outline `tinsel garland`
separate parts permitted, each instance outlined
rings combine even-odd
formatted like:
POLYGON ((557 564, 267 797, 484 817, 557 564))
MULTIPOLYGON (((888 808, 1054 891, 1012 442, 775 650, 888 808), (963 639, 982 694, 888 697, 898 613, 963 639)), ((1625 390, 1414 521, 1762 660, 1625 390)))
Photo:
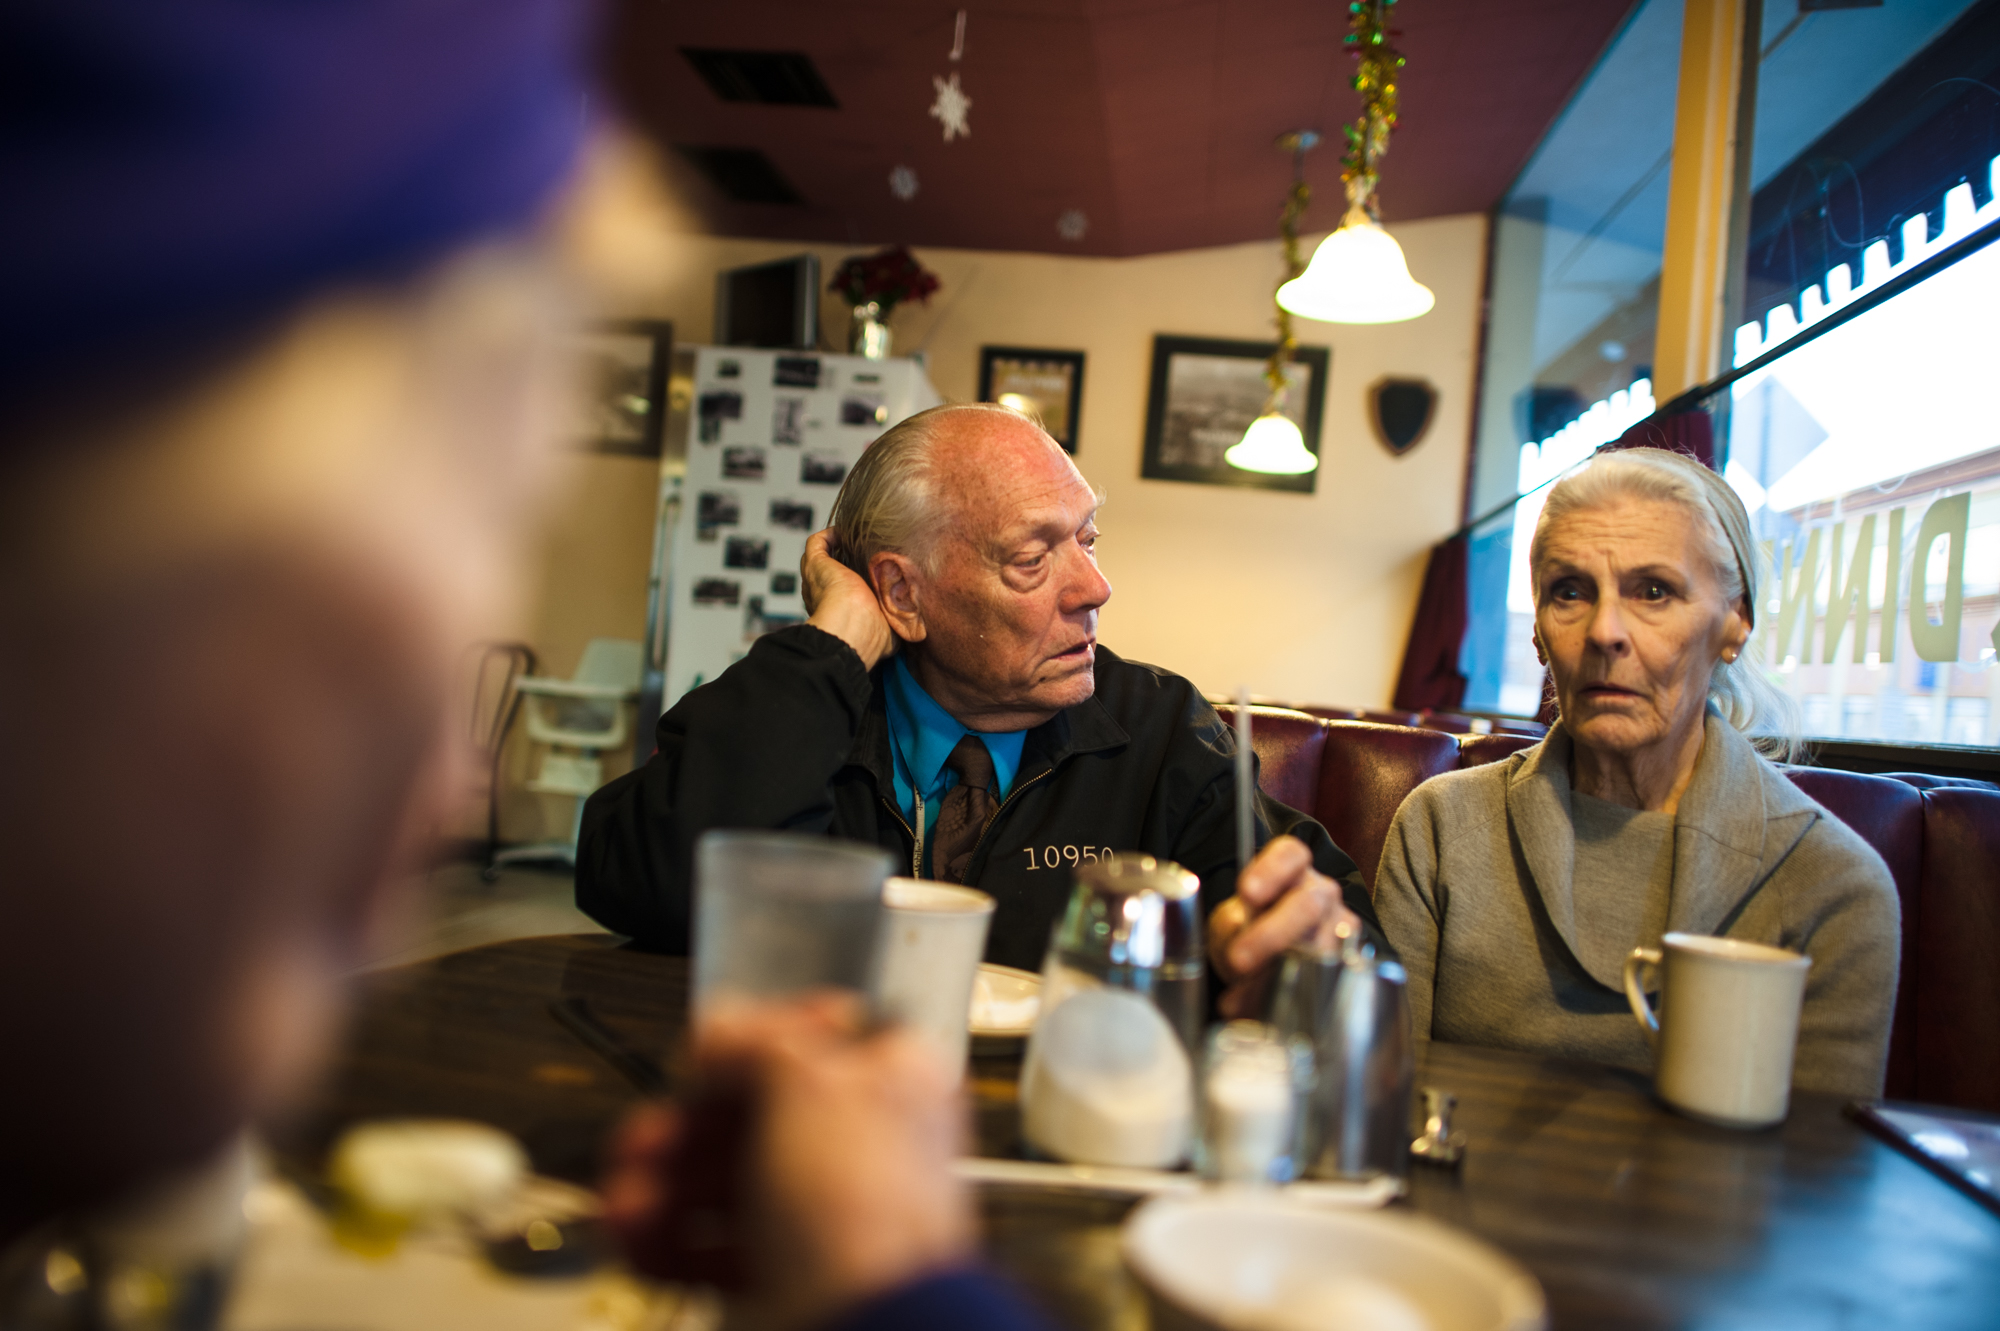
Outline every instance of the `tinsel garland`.
POLYGON ((1379 180, 1377 162, 1386 153, 1389 136, 1398 121, 1398 74, 1406 59, 1391 43, 1387 20, 1396 0, 1351 0, 1349 7, 1349 32, 1343 41, 1359 63, 1351 84, 1364 100, 1361 118, 1345 127, 1347 149, 1343 157, 1343 179, 1350 208, 1362 208, 1371 220, 1380 220, 1374 193, 1379 180))
MULTIPOLYGON (((1303 179, 1301 162, 1295 168, 1295 179, 1281 212, 1280 225, 1286 273, 1279 286, 1296 278, 1305 270, 1299 256, 1298 225, 1310 201, 1310 189, 1303 179)), ((1284 367, 1291 361, 1296 343, 1290 312, 1275 301, 1278 343, 1265 368, 1264 377, 1270 389, 1270 398, 1265 411, 1277 410, 1288 385, 1284 367)), ((1296 163, 1304 147, 1294 147, 1296 163)))

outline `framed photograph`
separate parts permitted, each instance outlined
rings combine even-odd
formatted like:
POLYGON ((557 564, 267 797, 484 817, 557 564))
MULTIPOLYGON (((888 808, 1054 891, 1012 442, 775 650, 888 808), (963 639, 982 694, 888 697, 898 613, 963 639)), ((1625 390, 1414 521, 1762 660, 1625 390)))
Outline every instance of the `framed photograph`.
MULTIPOLYGON (((1274 475, 1245 471, 1228 465, 1223 456, 1262 411, 1269 392, 1262 373, 1276 343, 1158 335, 1154 342, 1141 475, 1146 478, 1313 493, 1318 471, 1297 475, 1274 475)), ((1299 426, 1307 449, 1318 456, 1330 352, 1325 346, 1298 346, 1287 369, 1288 389, 1284 412, 1299 426)))
MULTIPOLYGON (((632 320, 603 323, 577 336, 575 344, 581 371, 580 417, 572 432, 579 447, 595 452, 653 457, 660 456, 667 408, 667 384, 672 345, 672 324, 658 320, 632 320)), ((704 427, 707 422, 707 407, 704 403, 704 427)))
POLYGON ((1068 453, 1076 454, 1084 369, 1084 352, 1011 347, 985 346, 980 353, 979 400, 1009 406, 1033 416, 1068 453))
POLYGON ((766 453, 764 448, 756 445, 732 445, 723 447, 722 472, 724 479, 760 481, 766 478, 766 453))

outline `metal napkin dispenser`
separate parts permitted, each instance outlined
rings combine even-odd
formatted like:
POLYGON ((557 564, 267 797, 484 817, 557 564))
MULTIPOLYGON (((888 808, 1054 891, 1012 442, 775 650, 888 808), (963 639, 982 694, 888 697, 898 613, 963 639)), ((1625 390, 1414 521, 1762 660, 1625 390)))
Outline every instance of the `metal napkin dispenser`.
POLYGON ((1386 1175, 1400 1179, 1408 1175, 1414 1056, 1405 971, 1398 961, 1375 956, 1372 948, 1352 937, 1344 940, 1336 964, 1323 957, 1315 999, 1299 1006, 1314 1013, 1313 1088, 1303 1124, 1300 1157, 1308 1174, 1319 1178, 1356 1179, 1386 1175))

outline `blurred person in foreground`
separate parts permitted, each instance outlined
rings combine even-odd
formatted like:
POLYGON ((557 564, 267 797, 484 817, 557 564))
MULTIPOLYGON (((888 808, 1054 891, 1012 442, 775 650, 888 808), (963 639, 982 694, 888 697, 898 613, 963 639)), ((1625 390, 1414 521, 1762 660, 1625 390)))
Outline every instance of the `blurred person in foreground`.
POLYGON ((810 540, 800 568, 809 621, 762 636, 743 660, 682 698, 659 722, 657 754, 591 797, 584 813, 577 877, 577 904, 607 927, 673 953, 689 950, 694 842, 709 828, 786 828, 854 839, 889 848, 913 875, 977 887, 997 899, 986 959, 1036 971, 1067 898, 1071 868, 1109 853, 1138 852, 1177 862, 1199 875, 1226 1015, 1249 1006, 1267 970, 1292 942, 1374 911, 1354 865, 1314 819, 1257 793, 1257 855, 1248 867, 1237 863, 1233 734, 1188 679, 1119 657, 1097 642, 1097 615, 1112 593, 1097 563, 1099 496, 1056 442, 1025 416, 992 404, 935 407, 897 424, 872 443, 843 483, 828 528, 810 540))
POLYGON ((1881 1094, 1899 962, 1899 902, 1886 864, 1862 838, 1800 790, 1759 751, 1788 752, 1790 741, 1768 730, 1785 703, 1746 655, 1761 600, 1748 517, 1737 494, 1714 472, 1682 454, 1644 448, 1601 454, 1551 489, 1530 545, 1537 651, 1553 679, 1561 717, 1542 743, 1498 763, 1435 777, 1410 793, 1392 823, 1376 885, 1382 924, 1405 962, 1417 1036, 1549 1053, 1648 1070, 1652 1056, 1623 994, 1621 967, 1630 948, 1657 945, 1665 931, 1722 936, 1795 950, 1812 958, 1793 1073, 1797 1087, 1863 1097, 1881 1094))
POLYGON ((298 1088, 336 1027, 345 975, 365 961, 458 781, 447 703, 466 647, 509 623, 514 545, 531 529, 560 391, 559 340, 577 278, 569 244, 585 179, 579 12, 552 0, 446 0, 281 6, 226 0, 135 7, 104 0, 29 0, 0 8, 0 181, 0 624, 0 833, 11 862, 0 922, 0 1036, 10 1091, 0 1098, 0 1232, 202 1157, 298 1088))
POLYGON ((955 1327, 971 1331, 1028 1331, 1042 1324, 1004 1285, 979 1270, 974 1259, 976 1225, 967 1189, 950 1171, 968 1126, 959 1077, 920 1037, 905 1031, 865 1031, 859 1003, 827 993, 790 1003, 718 1005, 705 1014, 692 1041, 692 1067, 701 1089, 688 1104, 645 1110, 631 1118, 615 1143, 605 1188, 606 1213, 641 1272, 670 1279, 708 1278, 740 1292, 738 1310, 763 1327, 799 1327, 834 1316, 843 1329, 955 1327), (716 1160, 750 1162, 741 1174, 717 1168, 716 1160))
MULTIPOLYGON (((135 7, 98 0, 26 1, 0 9, 0 181, 0 686, 0 833, 10 872, 0 903, 0 1255, 43 1225, 134 1194, 217 1156, 253 1121, 298 1098, 337 1030, 347 976, 371 956, 459 782, 451 697, 466 645, 509 625, 516 547, 530 533, 564 399, 562 341, 574 297, 617 268, 634 236, 619 219, 630 179, 587 145, 580 8, 553 0, 338 0, 303 7, 228 0, 135 7)), ((963 1255, 965 1227, 933 1206, 943 1227, 914 1262, 873 1261, 868 1279, 791 1289, 789 1308, 804 1322, 963 1255)), ((935 1171, 935 1150, 915 1145, 900 1179, 935 1171)), ((856 1132, 892 1109, 862 1102, 842 1117, 856 1132)), ((882 1053, 880 1095, 914 1075, 882 1053)), ((893 1164, 896 1135, 875 1131, 876 1160, 893 1164)), ((920 1075, 909 1094, 939 1114, 920 1075)))

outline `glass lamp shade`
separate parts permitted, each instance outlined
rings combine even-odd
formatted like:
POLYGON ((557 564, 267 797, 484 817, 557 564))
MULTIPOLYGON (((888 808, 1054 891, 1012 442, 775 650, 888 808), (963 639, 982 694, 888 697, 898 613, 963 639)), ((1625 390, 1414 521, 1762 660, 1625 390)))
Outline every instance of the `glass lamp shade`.
POLYGON ((1278 288, 1277 303, 1292 314, 1319 321, 1361 324, 1385 323, 1411 319, 1427 313, 1435 304, 1432 291, 1412 279, 1399 244, 1384 229, 1356 210, 1321 244, 1304 273, 1278 288))
POLYGON ((1273 410, 1260 416, 1248 427, 1243 438, 1224 452, 1225 461, 1239 469, 1270 474, 1300 474, 1314 471, 1320 462, 1305 446, 1300 430, 1288 417, 1273 410))

